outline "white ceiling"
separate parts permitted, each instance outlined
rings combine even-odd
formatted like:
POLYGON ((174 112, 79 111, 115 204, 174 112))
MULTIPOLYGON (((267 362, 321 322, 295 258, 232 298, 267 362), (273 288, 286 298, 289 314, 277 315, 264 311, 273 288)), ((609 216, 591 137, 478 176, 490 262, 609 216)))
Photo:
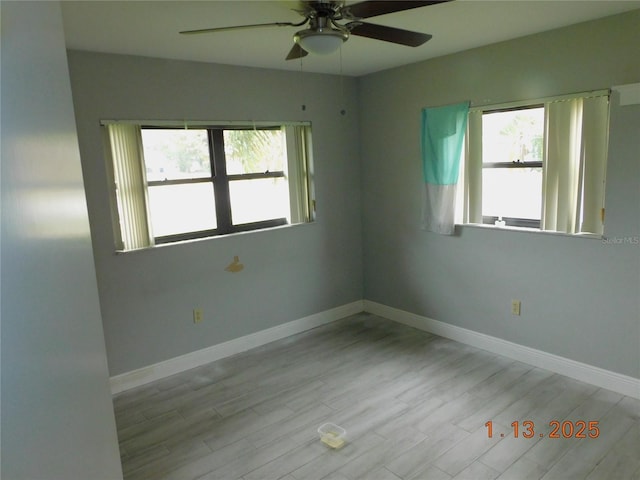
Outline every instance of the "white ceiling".
POLYGON ((433 39, 420 47, 414 48, 353 36, 345 43, 340 52, 326 56, 308 56, 301 60, 286 61, 285 57, 293 44, 292 36, 300 27, 272 27, 188 36, 177 34, 181 30, 270 22, 295 22, 303 19, 294 9, 298 2, 277 0, 247 1, 238 0, 196 1, 101 1, 86 0, 82 1, 62 1, 62 7, 67 47, 74 49, 290 70, 358 76, 427 59, 640 8, 640 1, 587 0, 551 1, 504 0, 500 1, 460 0, 366 19, 370 22, 433 34, 433 39))

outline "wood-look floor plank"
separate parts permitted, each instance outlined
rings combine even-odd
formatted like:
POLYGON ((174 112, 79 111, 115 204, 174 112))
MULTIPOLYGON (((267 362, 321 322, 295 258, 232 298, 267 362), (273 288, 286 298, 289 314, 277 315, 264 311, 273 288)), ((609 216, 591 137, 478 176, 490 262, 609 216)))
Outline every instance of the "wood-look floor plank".
POLYGON ((237 413, 233 416, 224 418, 213 428, 209 431, 202 434, 202 439, 209 447, 213 451, 244 438, 262 429, 268 428, 287 418, 291 417, 296 413, 289 409, 284 407, 270 412, 266 412, 261 415, 252 410, 248 410, 237 413))
MULTIPOLYGON (((374 433, 369 433, 358 438, 357 441, 347 441, 343 447, 338 450, 332 450, 328 446, 320 456, 292 471, 291 474, 294 478, 301 480, 320 480, 338 470, 352 460, 364 454, 384 442, 384 438, 374 433)), ((259 475, 255 478, 261 478, 259 475)))
POLYGON ((205 414, 185 419, 178 414, 163 417, 166 422, 158 422, 149 430, 124 441, 122 445, 131 456, 137 453, 142 453, 160 443, 171 442, 178 438, 188 440, 192 438, 191 431, 196 437, 202 433, 197 427, 205 422, 213 427, 216 420, 220 418, 218 414, 214 412, 205 412, 205 414))
POLYGON ((432 463, 458 443, 469 436, 470 434, 462 429, 451 424, 441 426, 438 430, 431 432, 427 438, 386 464, 386 468, 401 478, 414 478, 426 469, 432 465, 432 463))
MULTIPOLYGON (((487 451, 496 446, 487 437, 487 433, 482 429, 478 429, 437 458, 432 464, 438 468, 454 477, 468 467, 483 455, 487 451)), ((495 439, 498 445, 506 441, 506 439, 495 439)))
POLYGON ((116 395, 114 405, 125 480, 272 480, 431 480, 444 479, 554 480, 560 478, 589 479, 640 479, 640 401, 481 350, 363 313, 116 395), (547 438, 550 421, 598 421, 601 434, 597 439, 547 438), (332 450, 320 442, 316 429, 324 422, 336 423, 347 429, 347 443, 341 450, 332 450), (512 422, 535 421, 536 434, 545 433, 544 437, 513 438, 512 422), (493 438, 489 438, 485 423, 493 422, 493 438))
MULTIPOLYGON (((539 388, 542 383, 553 375, 552 373, 541 369, 533 368, 523 375, 516 384, 505 389, 486 399, 487 401, 476 409, 468 411, 454 422, 459 426, 470 432, 474 431, 482 426, 489 421, 494 421, 498 414, 518 401, 531 392, 539 388)), ((475 397, 474 393, 468 392, 471 396, 475 397)))
POLYGON ((383 467, 381 467, 369 473, 365 478, 373 480, 402 480, 395 475, 387 469, 383 467))
POLYGON ((493 480, 497 478, 500 474, 499 472, 489 467, 478 461, 476 461, 463 470, 452 479, 455 480, 493 480))
MULTIPOLYGON (((338 472, 334 472, 324 477, 322 480, 351 480, 347 477, 346 477, 338 472)), ((284 478, 286 478, 290 477, 290 479, 288 480, 300 480, 298 479, 297 479, 291 475, 288 476, 284 478)), ((396 476, 396 479, 392 479, 394 480, 398 480, 396 476)))
POLYGON ((258 447, 267 445, 283 437, 289 436, 294 432, 307 425, 312 424, 319 424, 326 423, 326 419, 332 414, 332 410, 326 406, 321 404, 312 406, 311 408, 305 409, 288 416, 275 424, 271 424, 257 430, 246 437, 250 442, 258 447))
POLYGON ((234 443, 229 444, 211 453, 202 456, 195 460, 185 464, 176 469, 165 474, 160 477, 163 480, 181 480, 194 479, 202 476, 231 462, 240 455, 257 450, 246 439, 242 439, 234 443))
POLYGON ((519 458, 544 439, 538 435, 547 433, 550 422, 556 419, 564 419, 567 414, 580 405, 597 389, 591 386, 575 381, 573 388, 569 388, 561 393, 546 404, 540 405, 520 418, 513 419, 518 429, 518 435, 516 439, 514 428, 511 421, 509 432, 504 440, 484 454, 480 460, 485 464, 500 472, 504 471, 519 458), (526 438, 523 434, 530 435, 534 434, 532 438, 526 438), (528 427, 532 427, 532 432, 527 432, 528 427), (523 422, 533 422, 527 425, 523 422))
POLYGON ((511 388, 515 385, 521 382, 525 375, 533 370, 534 367, 517 361, 513 361, 508 363, 505 367, 488 378, 484 381, 472 387, 467 391, 470 395, 485 398, 491 398, 500 393, 511 388))
POLYGON ((433 435, 449 423, 455 423, 456 420, 466 415, 468 411, 473 411, 484 406, 488 400, 482 398, 474 397, 466 393, 460 395, 455 399, 447 402, 443 402, 441 406, 433 410, 427 415, 417 421, 415 427, 429 435, 433 435))
POLYGON ((239 455, 235 460, 198 478, 205 480, 236 478, 241 475, 244 479, 255 478, 279 478, 288 474, 295 469, 322 454, 324 446, 312 439, 303 442, 286 438, 282 438, 246 454, 239 455), (258 471, 260 476, 256 476, 255 471, 258 471))
POLYGON ((521 457, 502 473, 498 478, 498 480, 537 480, 541 478, 545 475, 547 470, 535 462, 523 456, 521 457))
POLYGON ((128 476, 129 473, 155 462, 168 456, 171 452, 164 444, 159 444, 149 449, 143 453, 127 459, 123 459, 122 464, 124 475, 128 476))
POLYGON ((425 439, 426 435, 419 431, 410 427, 402 427, 386 435, 383 442, 369 449, 358 456, 350 460, 337 471, 350 479, 369 478, 377 471, 393 460, 425 439))
MULTIPOLYGON (((562 476, 572 478, 586 478, 602 460, 616 445, 620 445, 619 440, 623 438, 630 430, 639 428, 638 421, 633 419, 623 408, 618 408, 619 403, 599 420, 599 434, 597 438, 576 439, 573 445, 549 470, 546 475, 541 478, 545 480, 551 480, 562 476)), ((638 451, 638 445, 630 445, 638 451)))
POLYGON ((443 471, 432 465, 427 465, 426 467, 415 474, 407 478, 407 480, 451 480, 452 478, 450 475, 443 471))
POLYGON ((640 443, 640 425, 636 425, 627 432, 595 467, 586 478, 589 480, 605 480, 613 478, 617 480, 638 479, 637 473, 640 468, 640 453, 637 448, 640 443))
POLYGON ((170 450, 169 454, 153 461, 148 462, 130 471, 125 468, 124 477, 128 480, 156 480, 176 469, 197 461, 198 459, 210 454, 211 450, 202 442, 198 440, 191 440, 193 441, 184 442, 170 450))
MULTIPOLYGON (((621 399, 622 395, 604 389, 600 389, 591 396, 587 402, 585 402, 572 411, 567 417, 568 420, 575 421, 597 421, 613 408, 621 399)), ((561 438, 550 439, 538 443, 525 453, 525 457, 535 462, 539 465, 552 465, 571 448, 576 444, 576 438, 561 438)), ((545 425, 539 424, 538 428, 542 434, 548 434, 550 430, 548 422, 545 425)))

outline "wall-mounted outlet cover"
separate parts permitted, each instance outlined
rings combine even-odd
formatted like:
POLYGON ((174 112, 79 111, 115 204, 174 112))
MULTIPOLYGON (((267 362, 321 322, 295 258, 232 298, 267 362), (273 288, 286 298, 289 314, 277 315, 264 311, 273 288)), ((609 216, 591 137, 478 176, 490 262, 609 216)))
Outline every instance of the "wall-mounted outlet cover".
POLYGON ((519 316, 521 312, 521 304, 520 300, 512 300, 511 303, 511 311, 512 315, 514 315, 519 316))

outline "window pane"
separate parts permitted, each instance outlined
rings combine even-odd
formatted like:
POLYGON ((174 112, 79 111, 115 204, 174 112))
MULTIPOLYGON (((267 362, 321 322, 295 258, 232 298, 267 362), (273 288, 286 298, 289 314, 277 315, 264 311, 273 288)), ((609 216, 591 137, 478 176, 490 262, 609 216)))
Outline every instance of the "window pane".
POLYGON ((512 162, 542 162, 544 122, 544 107, 536 108, 522 109, 504 112, 484 113, 482 119, 483 163, 512 162))
POLYGON ((193 184, 155 186, 149 187, 149 201, 152 229, 155 237, 217 228, 215 212, 215 203, 213 185, 209 183, 191 183, 193 184))
POLYGON ((541 216, 542 190, 542 168, 483 168, 482 201, 482 216, 496 216, 522 218, 539 220, 541 216))
POLYGON ((227 174, 263 173, 267 172, 286 171, 286 146, 285 135, 282 130, 224 130, 224 142, 227 174))
POLYGON ((156 181, 192 178, 200 178, 211 177, 211 164, 209 154, 207 131, 200 129, 141 129, 145 164, 148 181, 156 181))
POLYGON ((282 178, 271 178, 267 179, 233 181, 229 184, 233 224, 236 225, 280 218, 287 218, 289 214, 289 193, 286 180, 282 178))

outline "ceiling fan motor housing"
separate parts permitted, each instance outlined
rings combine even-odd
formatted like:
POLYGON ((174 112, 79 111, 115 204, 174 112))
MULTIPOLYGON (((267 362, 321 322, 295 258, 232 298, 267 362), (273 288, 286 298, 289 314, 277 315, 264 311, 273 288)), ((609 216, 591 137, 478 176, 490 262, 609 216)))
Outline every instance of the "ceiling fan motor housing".
POLYGON ((297 32, 294 36, 294 41, 308 52, 316 54, 327 54, 332 53, 338 49, 349 37, 349 31, 346 29, 339 29, 334 27, 330 17, 324 16, 315 16, 310 18, 309 28, 297 32))

